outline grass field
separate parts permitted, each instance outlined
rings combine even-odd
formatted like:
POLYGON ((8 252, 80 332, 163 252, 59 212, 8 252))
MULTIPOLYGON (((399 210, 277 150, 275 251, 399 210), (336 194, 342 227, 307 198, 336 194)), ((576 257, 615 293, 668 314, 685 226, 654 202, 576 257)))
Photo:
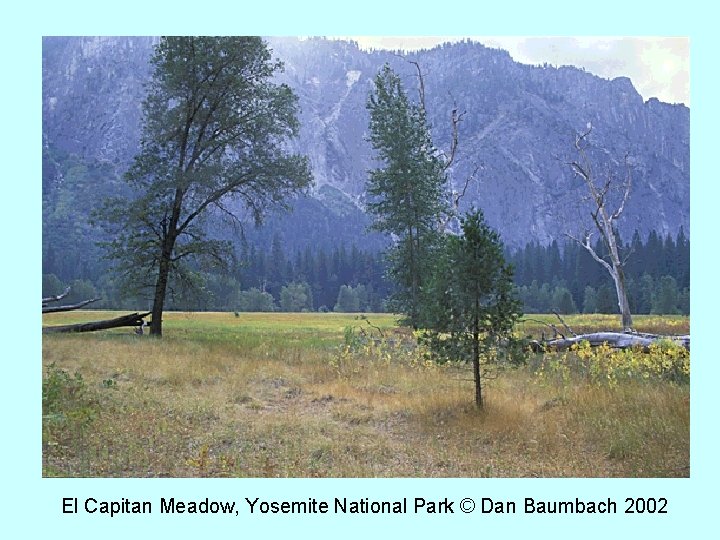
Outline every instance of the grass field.
MULTIPOLYGON (((165 313, 163 339, 157 340, 123 329, 87 334, 43 335, 43 476, 298 477, 677 477, 689 476, 689 383, 655 375, 645 364, 659 366, 679 361, 668 352, 658 352, 652 359, 618 356, 606 351, 604 358, 531 357, 526 366, 500 370, 496 379, 487 382, 485 410, 473 407, 473 384, 466 366, 432 364, 414 347, 410 331, 397 327, 393 316, 372 314, 367 319, 383 333, 352 314, 299 314, 165 313), (583 362, 585 371, 568 368, 583 362), (596 361, 613 373, 596 369, 596 361)), ((689 332, 687 317, 639 317, 636 322, 637 330, 676 334, 689 332)), ((565 321, 577 331, 618 328, 618 316, 568 316, 565 321)), ((64 324, 113 317, 113 313, 84 311, 44 316, 44 324, 64 324)), ((536 322, 524 322, 517 331, 535 335, 548 330, 536 322)), ((552 315, 532 318, 554 322, 552 315)))

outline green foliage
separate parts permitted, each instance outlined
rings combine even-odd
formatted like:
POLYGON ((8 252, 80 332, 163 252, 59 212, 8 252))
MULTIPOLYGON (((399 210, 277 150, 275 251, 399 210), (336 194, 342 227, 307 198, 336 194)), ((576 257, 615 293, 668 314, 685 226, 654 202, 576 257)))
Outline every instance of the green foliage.
POLYGON ((72 377, 64 370, 57 368, 55 364, 51 364, 47 369, 45 378, 43 379, 42 390, 42 408, 44 416, 61 413, 66 409, 73 408, 78 404, 84 402, 87 390, 82 375, 76 372, 72 377))
POLYGON ((271 294, 263 292, 256 288, 251 288, 250 290, 239 293, 238 304, 238 311, 245 312, 270 312, 275 311, 275 307, 274 300, 271 294))
POLYGON ((356 331, 354 326, 349 325, 344 328, 343 335, 343 344, 345 349, 354 351, 358 349, 363 341, 360 338, 360 337, 356 331))
POLYGON ((553 310, 563 314, 571 314, 577 312, 577 308, 570 292, 566 287, 556 287, 552 297, 552 306, 553 310))
POLYGON ((617 301, 617 297, 613 289, 608 285, 601 285, 597 291, 597 301, 596 308, 599 313, 617 313, 618 309, 617 301))
POLYGON ((70 304, 99 297, 99 294, 93 283, 88 280, 77 279, 72 281, 70 284, 70 291, 67 297, 64 298, 64 302, 70 304))
POLYGON ((462 236, 448 236, 444 247, 438 259, 430 287, 431 295, 436 301, 426 306, 428 330, 423 334, 434 343, 433 351, 441 360, 473 361, 473 348, 480 344, 489 347, 498 342, 499 338, 509 338, 515 322, 520 317, 520 304, 514 296, 512 284, 512 268, 505 263, 499 236, 485 223, 481 210, 469 212, 462 220, 462 236))
POLYGON ((388 253, 389 275, 396 286, 390 302, 390 309, 407 315, 407 323, 416 328, 421 324, 421 310, 424 283, 431 270, 433 250, 439 241, 437 226, 440 216, 446 211, 443 189, 445 181, 444 169, 432 141, 423 105, 410 102, 398 75, 387 64, 376 77, 374 91, 368 98, 367 107, 370 113, 370 140, 382 167, 371 171, 367 184, 368 210, 375 218, 374 229, 390 234, 397 240, 388 253))
POLYGON ((160 335, 163 308, 168 287, 183 285, 183 271, 188 260, 205 261, 217 266, 225 263, 229 243, 206 236, 207 210, 216 209, 237 219, 238 208, 245 208, 259 223, 266 209, 309 185, 311 179, 307 159, 284 152, 284 142, 298 132, 297 99, 288 86, 270 82, 283 65, 274 60, 265 42, 255 37, 168 37, 159 41, 152 61, 154 71, 144 106, 144 125, 140 151, 126 177, 134 196, 108 200, 100 216, 112 234, 112 239, 104 245, 126 279, 129 294, 147 287, 154 287, 152 334, 160 335), (234 202, 233 211, 225 205, 234 202))
POLYGON ((46 373, 42 385, 43 443, 53 445, 62 444, 69 439, 82 438, 97 415, 98 402, 89 391, 82 376, 77 372, 72 376, 67 372, 59 368, 53 363, 47 367, 46 373))
POLYGON ((282 311, 291 312, 312 311, 313 307, 312 293, 311 289, 307 283, 290 283, 286 286, 282 287, 280 295, 280 307, 282 311))
POLYGON ((661 277, 657 287, 657 291, 653 299, 652 308, 652 314, 674 314, 678 312, 679 293, 676 280, 671 276, 665 275, 661 277))
POLYGON ((347 285, 341 285, 334 311, 341 313, 356 313, 362 310, 360 300, 359 290, 361 287, 364 292, 364 288, 361 284, 354 288, 347 285))
POLYGON ((97 280, 107 269, 107 263, 102 260, 102 252, 94 243, 103 236, 89 222, 89 214, 105 197, 121 195, 124 187, 117 174, 108 163, 93 162, 59 150, 51 143, 43 144, 42 197, 42 261, 44 274, 53 274, 66 283, 74 279, 97 280))
POLYGON ((584 291, 583 302, 583 313, 597 313, 597 294, 594 288, 590 286, 586 286, 584 291))
POLYGON ((42 274, 42 296, 45 297, 56 296, 62 294, 67 286, 60 280, 59 280, 55 274, 42 274))
MULTIPOLYGON (((614 285, 602 266, 598 265, 584 249, 575 242, 567 242, 561 248, 555 243, 543 247, 534 241, 528 243, 525 247, 507 255, 515 270, 515 282, 526 313, 547 313, 554 308, 553 299, 560 288, 568 289, 576 306, 581 307, 584 313, 616 313, 618 309, 614 285)), ((689 314, 689 241, 681 230, 674 239, 668 235, 663 240, 657 232, 652 231, 644 243, 637 230, 630 244, 622 244, 619 251, 626 260, 625 272, 627 292, 632 314, 650 314, 655 306, 655 312, 680 313, 689 314), (675 287, 667 279, 662 283, 663 276, 671 276, 675 281, 675 287), (664 297, 662 308, 659 303, 660 288, 664 297)), ((599 239, 594 248, 597 253, 604 255, 604 247, 599 239)))
POLYGON ((499 235, 485 223, 482 212, 477 210, 467 213, 461 221, 463 235, 446 237, 444 248, 439 254, 429 290, 432 301, 425 305, 427 328, 422 335, 422 339, 429 347, 433 358, 439 361, 459 361, 472 362, 476 387, 476 402, 478 406, 482 405, 481 390, 481 380, 485 375, 480 365, 493 365, 507 349, 507 343, 513 340, 512 330, 520 315, 520 305, 514 294, 511 267, 505 263, 499 235))

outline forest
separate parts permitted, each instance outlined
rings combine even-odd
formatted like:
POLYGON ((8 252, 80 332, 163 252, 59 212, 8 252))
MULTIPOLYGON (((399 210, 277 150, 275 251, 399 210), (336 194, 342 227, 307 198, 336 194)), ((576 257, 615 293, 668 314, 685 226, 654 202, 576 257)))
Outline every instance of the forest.
MULTIPOLYGON (((184 311, 295 312, 307 311, 370 312, 386 312, 385 301, 393 286, 386 276, 386 266, 381 250, 366 251, 354 244, 315 249, 308 246, 301 251, 294 250, 276 235, 269 245, 245 245, 227 272, 198 271, 196 285, 172 295, 169 302, 172 309, 184 311)), ((522 250, 506 251, 505 257, 515 269, 514 280, 525 313, 617 313, 617 302, 610 277, 579 245, 570 240, 545 246, 530 241, 522 250)), ((681 229, 676 237, 662 236, 654 230, 645 240, 637 233, 622 247, 627 259, 628 294, 633 314, 689 314, 690 266, 690 242, 681 229)), ((43 296, 55 295, 72 285, 68 302, 100 297, 93 307, 111 309, 137 309, 139 300, 119 297, 121 292, 114 288, 102 260, 91 265, 78 253, 55 262, 52 246, 58 246, 65 231, 59 226, 48 229, 47 255, 43 259, 43 296)))

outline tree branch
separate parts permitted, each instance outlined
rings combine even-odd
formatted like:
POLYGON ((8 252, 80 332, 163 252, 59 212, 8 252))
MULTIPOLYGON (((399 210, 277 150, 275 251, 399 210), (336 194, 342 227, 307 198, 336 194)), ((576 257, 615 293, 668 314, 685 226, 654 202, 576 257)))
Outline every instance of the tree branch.
POLYGON ((620 205, 618 209, 612 214, 611 219, 615 220, 620 217, 623 212, 630 193, 632 180, 630 168, 628 162, 628 155, 626 154, 624 161, 625 161, 626 173, 627 177, 626 178, 625 187, 623 197, 620 205))
POLYGON ((592 247, 590 243, 591 234, 586 234, 584 242, 571 235, 566 233, 566 237, 567 236, 579 244, 586 249, 593 258, 595 260, 606 268, 607 271, 613 274, 613 269, 611 265, 606 261, 602 258, 598 256, 594 249, 592 247))
POLYGON ((464 111, 458 114, 458 108, 456 103, 453 99, 453 109, 451 113, 451 125, 452 131, 451 140, 450 155, 445 159, 444 170, 448 170, 454 161, 459 142, 458 131, 458 126, 468 111, 464 111))
POLYGON ((425 91, 424 78, 419 64, 417 61, 409 60, 404 56, 396 53, 394 55, 404 59, 405 61, 414 65, 416 69, 419 82, 419 100, 423 113, 427 112, 426 111, 425 100, 425 91))
POLYGON ((552 311, 560 321, 567 331, 575 337, 577 337, 577 335, 565 322, 557 311, 553 310, 552 311))

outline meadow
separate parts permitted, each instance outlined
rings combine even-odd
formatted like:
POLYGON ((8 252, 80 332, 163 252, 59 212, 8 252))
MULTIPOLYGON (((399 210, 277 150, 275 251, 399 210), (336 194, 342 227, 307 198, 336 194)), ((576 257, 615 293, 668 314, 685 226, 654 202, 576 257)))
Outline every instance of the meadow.
MULTIPOLYGON (((689 355, 664 343, 647 353, 580 349, 559 354, 530 355, 521 366, 498 366, 494 378, 486 381, 484 410, 474 408, 472 375, 466 365, 432 363, 415 344, 411 331, 397 326, 393 315, 297 313, 165 313, 162 340, 137 335, 129 328, 95 333, 43 335, 42 347, 43 381, 43 477, 85 477, 689 477, 689 355)), ((671 334, 689 333, 688 317, 637 316, 636 327, 641 331, 671 334)), ((576 315, 564 319, 577 332, 618 328, 618 316, 576 315)), ((62 324, 110 318, 116 313, 79 311, 44 316, 43 325, 62 324)), ((549 329, 538 321, 557 322, 553 316, 532 316, 535 320, 519 324, 518 333, 537 335, 549 329)))

